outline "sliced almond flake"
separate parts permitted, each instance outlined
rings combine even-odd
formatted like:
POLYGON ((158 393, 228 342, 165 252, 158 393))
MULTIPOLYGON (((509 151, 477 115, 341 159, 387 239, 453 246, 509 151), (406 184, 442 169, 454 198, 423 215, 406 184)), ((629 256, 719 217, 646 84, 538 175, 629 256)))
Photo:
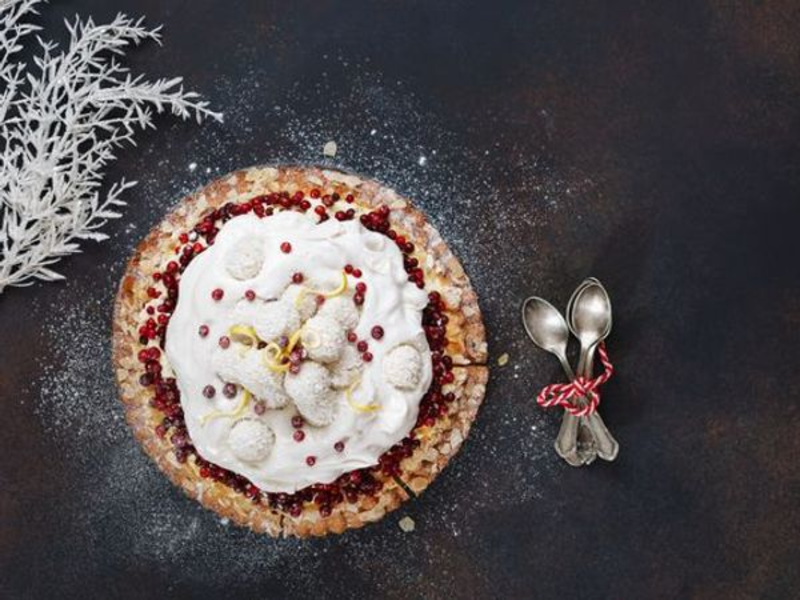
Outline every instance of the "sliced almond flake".
POLYGON ((406 516, 401 519, 398 523, 401 530, 407 533, 413 532, 415 529, 415 521, 410 517, 406 516))
POLYGON ((452 308, 456 308, 460 307, 462 298, 462 290, 458 288, 449 288, 444 291, 444 298, 447 305, 452 308))
POLYGON ((509 356, 508 353, 503 353, 497 360, 497 364, 502 367, 508 364, 509 360, 509 356))
POLYGON ((464 440, 464 437, 460 430, 454 429, 452 432, 450 439, 451 444, 455 447, 458 448, 464 440))
POLYGON ((272 167, 267 167, 255 170, 248 171, 246 175, 246 181, 256 184, 263 185, 268 184, 276 179, 279 173, 278 170, 272 167))
POLYGON ((337 144, 333 141, 328 141, 323 147, 323 152, 324 156, 329 157, 334 157, 337 152, 337 144))
POLYGON ((323 170, 323 174, 328 180, 340 183, 354 189, 358 187, 361 183, 361 181, 358 177, 345 174, 337 171, 327 170, 323 170))

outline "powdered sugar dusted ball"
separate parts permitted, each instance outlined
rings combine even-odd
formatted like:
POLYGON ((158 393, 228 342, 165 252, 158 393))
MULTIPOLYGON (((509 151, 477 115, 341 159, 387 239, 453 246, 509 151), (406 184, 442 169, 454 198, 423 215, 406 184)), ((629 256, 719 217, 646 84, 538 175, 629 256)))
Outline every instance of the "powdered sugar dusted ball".
POLYGON ((339 359, 346 342, 345 330, 337 320, 327 316, 317 315, 307 321, 301 334, 301 340, 311 359, 324 363, 332 363, 339 359))
POLYGON ((384 377, 390 384, 399 389, 414 389, 419 384, 422 372, 422 361, 420 353, 416 348, 406 344, 402 344, 392 349, 385 357, 383 363, 383 371, 384 377))
POLYGON ((226 271, 234 278, 240 280, 246 280, 256 277, 259 273, 263 265, 265 256, 264 253, 263 243, 259 238, 244 238, 235 243, 227 252, 224 258, 224 263, 226 271))
POLYGON ((335 418, 335 397, 331 388, 331 379, 328 370, 323 366, 310 361, 305 361, 297 374, 287 374, 285 381, 285 389, 294 402, 298 410, 307 422, 315 426, 328 426, 335 418))
POLYGON ((351 330, 357 327, 360 317, 358 309, 350 297, 346 296, 337 296, 326 300, 319 311, 320 315, 332 318, 339 322, 346 330, 351 330))
POLYGON ((231 429, 227 442, 233 454, 240 460, 247 462, 258 462, 266 459, 274 447, 275 439, 274 432, 263 422, 252 419, 243 419, 236 422, 231 429))
POLYGON ((269 370, 264 363, 264 351, 251 349, 240 352, 239 348, 233 346, 227 349, 217 348, 212 357, 212 366, 223 381, 239 384, 250 392, 256 399, 264 401, 269 409, 281 408, 286 405, 288 398, 283 389, 283 373, 269 370))
POLYGON ((301 321, 299 313, 292 303, 281 300, 266 303, 254 313, 252 319, 254 328, 259 338, 264 341, 273 341, 284 335, 289 336, 299 329, 301 321))
POLYGON ((282 295, 281 300, 290 304, 295 307, 299 314, 302 321, 306 321, 316 314, 318 305, 315 295, 306 292, 300 293, 304 289, 299 285, 294 284, 288 286, 282 295))
POLYGON ((333 387, 337 389, 343 389, 348 387, 356 380, 363 369, 364 363, 361 357, 355 346, 351 344, 346 344, 338 361, 334 363, 329 367, 331 375, 331 382, 333 387))

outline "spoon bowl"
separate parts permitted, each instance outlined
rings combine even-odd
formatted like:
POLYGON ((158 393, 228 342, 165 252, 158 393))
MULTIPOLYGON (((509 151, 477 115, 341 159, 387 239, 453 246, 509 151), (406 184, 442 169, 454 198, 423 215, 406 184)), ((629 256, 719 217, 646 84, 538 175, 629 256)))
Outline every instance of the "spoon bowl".
POLYGON ((554 306, 542 298, 536 297, 529 297, 524 301, 522 309, 522 321, 527 334, 536 345, 546 351, 556 355, 566 355, 567 346, 569 337, 569 330, 565 320, 554 306))
POLYGON ((588 348, 597 344, 610 334, 612 323, 612 313, 610 299, 605 289, 599 281, 595 280, 586 283, 576 294, 569 316, 571 330, 581 343, 582 347, 588 348))
POLYGON ((570 297, 564 314, 568 324, 569 328, 573 335, 576 335, 573 323, 572 313, 575 300, 582 291, 589 285, 595 283, 600 284, 599 280, 593 277, 588 277, 582 281, 580 285, 575 289, 570 297))

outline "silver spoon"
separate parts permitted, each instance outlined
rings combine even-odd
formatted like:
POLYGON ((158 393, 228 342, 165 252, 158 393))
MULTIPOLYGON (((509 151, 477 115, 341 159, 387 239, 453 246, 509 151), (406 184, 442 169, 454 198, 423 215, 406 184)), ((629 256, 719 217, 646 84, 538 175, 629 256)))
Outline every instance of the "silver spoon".
MULTIPOLYGON (((610 333, 612 325, 612 312, 610 298, 607 292, 598 280, 587 280, 576 292, 574 299, 568 307, 569 328, 581 343, 581 352, 577 372, 584 377, 591 377, 594 353, 597 347, 610 333)), ((593 433, 597 446, 597 453, 600 458, 611 461, 618 455, 619 445, 607 429, 600 414, 596 411, 585 419, 593 433)))
MULTIPOLYGON (((591 429, 585 417, 577 417, 565 410, 562 420, 562 426, 560 431, 567 435, 571 430, 567 422, 578 419, 577 446, 578 454, 584 464, 590 464, 597 458, 597 445, 594 434, 591 429)), ((565 313, 566 319, 572 332, 572 326, 571 322, 572 308, 575 300, 579 293, 588 285, 599 282, 596 278, 590 277, 586 279, 575 289, 568 302, 565 313)), ((591 363, 594 355, 590 355, 586 369, 590 374, 592 371, 591 363)), ((577 403, 582 405, 586 399, 577 399, 577 403)), ((563 445, 567 442, 562 440, 557 443, 563 445)))
MULTIPOLYGON (((579 423, 577 438, 578 453, 585 464, 590 464, 597 458, 597 444, 594 433, 586 417, 576 417, 565 410, 563 420, 578 419, 579 423)), ((593 283, 600 283, 596 278, 588 277, 575 289, 568 302, 565 313, 570 330, 574 333, 572 322, 572 311, 575 300, 583 289, 593 283)), ((578 372, 578 374, 588 378, 593 373, 592 369, 594 350, 593 347, 588 356, 586 365, 583 373, 578 372)), ((583 405, 585 402, 585 398, 579 398, 576 403, 583 405)), ((565 432, 569 430, 564 427, 565 432)))
MULTIPOLYGON (((575 376, 566 358, 567 345, 569 338, 569 330, 566 322, 557 309, 544 299, 537 297, 529 297, 524 302, 522 308, 522 319, 525 330, 532 341, 540 348, 556 356, 561 364, 570 381, 574 380, 575 376)), ((575 419, 564 419, 560 430, 568 429, 568 431, 560 431, 555 444, 556 453, 573 466, 580 466, 584 463, 577 451, 577 432, 579 420, 575 419)))

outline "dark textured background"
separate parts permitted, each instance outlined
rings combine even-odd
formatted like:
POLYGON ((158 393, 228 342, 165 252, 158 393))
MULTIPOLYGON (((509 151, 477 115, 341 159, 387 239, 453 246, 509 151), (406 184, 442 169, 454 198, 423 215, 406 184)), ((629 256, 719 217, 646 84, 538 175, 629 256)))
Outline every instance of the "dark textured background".
POLYGON ((70 283, 9 290, 0 297, 0 396, 3 405, 0 462, 0 594, 6 597, 310 596, 321 597, 796 597, 800 590, 800 448, 797 376, 800 311, 797 224, 800 213, 800 4, 791 2, 267 2, 55 0, 39 21, 51 36, 61 35, 60 19, 76 12, 108 21, 118 9, 165 24, 165 47, 147 45, 129 55, 132 66, 153 76, 181 74, 226 114, 226 124, 193 125, 160 119, 159 130, 138 136, 139 149, 125 149, 108 177, 139 179, 124 219, 108 226, 115 238, 61 264, 70 283), (271 160, 320 160, 320 146, 330 138, 341 144, 335 164, 372 174, 416 198, 464 260, 482 299, 493 357, 509 351, 512 364, 494 371, 485 406, 462 453, 424 496, 377 525, 330 540, 274 542, 227 526, 186 499, 155 471, 119 422, 120 408, 113 396, 106 338, 115 283, 133 245, 179 195, 228 169, 271 160), (554 361, 529 347, 516 321, 521 298, 536 292, 563 304, 576 282, 590 274, 600 277, 612 293, 616 314, 610 348, 620 374, 608 385, 603 413, 623 446, 618 462, 572 471, 549 451, 559 418, 532 405, 535 390, 558 375, 554 361), (413 515, 418 530, 404 535, 396 525, 403 514, 413 515), (83 338, 85 360, 70 351, 69 337, 83 338))

